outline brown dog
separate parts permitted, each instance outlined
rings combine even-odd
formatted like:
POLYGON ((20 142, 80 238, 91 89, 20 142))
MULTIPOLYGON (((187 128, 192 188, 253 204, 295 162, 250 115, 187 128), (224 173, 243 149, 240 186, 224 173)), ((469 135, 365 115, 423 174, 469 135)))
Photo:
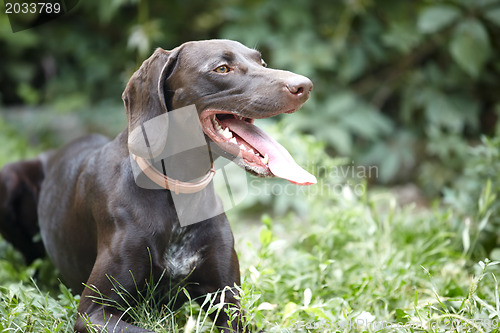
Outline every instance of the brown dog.
MULTIPOLYGON (((296 111, 308 98, 313 83, 305 77, 284 71, 267 69, 259 52, 227 39, 185 43, 171 51, 158 49, 131 78, 123 95, 129 127, 111 141, 102 136, 95 135, 82 138, 57 151, 43 154, 36 159, 6 165, 0 173, 0 233, 20 250, 29 262, 45 254, 41 244, 33 242, 33 237, 40 231, 47 252, 59 270, 64 280, 74 291, 82 292, 75 328, 76 332, 87 332, 88 321, 95 327, 105 327, 112 332, 149 332, 123 321, 123 315, 111 302, 123 303, 112 283, 118 282, 132 297, 145 288, 147 280, 158 283, 157 292, 167 294, 173 282, 183 283, 193 299, 211 293, 221 291, 240 282, 239 266, 231 230, 225 214, 218 214, 203 221, 183 227, 179 225, 178 212, 173 204, 174 192, 194 193, 193 210, 211 210, 211 206, 203 203, 214 195, 211 179, 213 171, 204 163, 189 163, 149 161, 138 152, 130 153, 138 143, 135 129, 143 127, 146 122, 167 112, 194 104, 198 112, 200 123, 208 143, 215 141, 217 148, 211 150, 212 157, 227 156, 249 171, 260 176, 278 176, 299 184, 314 184, 315 178, 296 165, 286 150, 261 130, 252 124, 253 120, 296 111), (146 178, 159 184, 164 190, 151 190, 137 186, 133 168, 142 170, 146 178), (109 299, 109 303, 95 302, 96 290, 109 299), (175 176, 163 174, 168 169, 178 171, 175 176), (196 181, 183 175, 187 174, 199 176, 196 181)), ((243 331, 241 320, 230 320, 223 310, 215 320, 223 332, 243 331)), ((226 289, 224 303, 239 306, 234 293, 226 289)))

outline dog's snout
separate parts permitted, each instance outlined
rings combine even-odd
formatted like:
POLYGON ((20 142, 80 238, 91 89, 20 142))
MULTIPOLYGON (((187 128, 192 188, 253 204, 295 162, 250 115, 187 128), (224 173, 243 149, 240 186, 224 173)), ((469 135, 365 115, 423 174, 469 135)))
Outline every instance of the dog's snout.
POLYGON ((307 77, 301 76, 297 76, 293 78, 288 80, 285 84, 285 86, 288 92, 293 96, 297 97, 301 97, 308 94, 313 88, 313 85, 311 81, 307 77))

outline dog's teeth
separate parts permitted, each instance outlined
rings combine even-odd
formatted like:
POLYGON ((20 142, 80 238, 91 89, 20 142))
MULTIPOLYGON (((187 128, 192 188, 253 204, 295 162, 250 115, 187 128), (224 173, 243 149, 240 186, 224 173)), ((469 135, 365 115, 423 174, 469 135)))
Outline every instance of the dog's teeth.
POLYGON ((220 124, 215 117, 215 115, 212 120, 212 122, 216 130, 217 130, 221 129, 221 125, 220 124))
POLYGON ((262 158, 263 165, 264 164, 266 164, 267 165, 269 161, 269 157, 268 154, 265 154, 264 158, 262 158))
POLYGON ((240 146, 241 151, 242 150, 246 150, 246 148, 242 143, 240 146))
POLYGON ((251 147, 249 150, 250 153, 255 154, 255 152, 251 147))
POLYGON ((237 144, 236 138, 233 137, 228 141, 234 144, 237 144))
POLYGON ((223 133, 222 131, 224 137, 228 139, 232 138, 233 137, 232 133, 227 126, 223 131, 223 133))

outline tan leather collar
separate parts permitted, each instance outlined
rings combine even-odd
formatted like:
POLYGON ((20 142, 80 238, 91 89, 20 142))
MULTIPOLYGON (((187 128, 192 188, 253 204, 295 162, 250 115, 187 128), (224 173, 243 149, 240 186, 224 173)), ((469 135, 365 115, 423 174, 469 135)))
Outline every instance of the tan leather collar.
POLYGON ((204 177, 198 181, 192 183, 180 181, 176 179, 173 179, 161 173, 155 168, 151 164, 148 160, 133 154, 131 154, 133 158, 138 164, 140 168, 149 179, 159 186, 165 189, 173 191, 175 194, 184 193, 195 193, 200 191, 204 189, 210 182, 214 178, 215 172, 214 166, 212 163, 212 167, 204 177))

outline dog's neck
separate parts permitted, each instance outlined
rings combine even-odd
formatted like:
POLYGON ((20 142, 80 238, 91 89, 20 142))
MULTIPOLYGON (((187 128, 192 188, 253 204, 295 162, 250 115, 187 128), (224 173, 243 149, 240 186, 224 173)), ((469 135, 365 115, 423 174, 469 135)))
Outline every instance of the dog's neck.
MULTIPOLYGON (((184 226, 202 221, 224 213, 224 207, 219 197, 216 195, 212 178, 215 173, 211 159, 206 157, 206 153, 202 152, 192 151, 180 158, 168 158, 161 162, 161 160, 154 163, 154 170, 159 176, 159 183, 156 188, 165 188, 170 191, 172 198, 170 203, 174 205, 180 225, 184 226), (186 182, 188 190, 184 192, 182 186, 177 194, 173 185, 171 189, 164 186, 164 175, 163 168, 166 171, 168 178, 186 182), (192 159, 184 159, 189 156, 192 159), (200 163, 200 161, 205 161, 205 163, 200 163)), ((127 145, 127 130, 118 137, 124 156, 133 163, 138 163, 129 152, 127 145)), ((145 173, 140 177, 149 177, 145 173)), ((214 159, 219 158, 214 153, 214 159)), ((151 161, 146 161, 150 166, 151 161)))
POLYGON ((151 155, 150 158, 136 155, 129 150, 127 145, 128 139, 128 133, 126 130, 121 134, 119 139, 124 147, 128 149, 123 152, 128 155, 132 164, 141 170, 145 177, 161 188, 167 189, 177 193, 194 193, 202 190, 212 179, 215 173, 213 166, 213 161, 219 156, 212 153, 207 146, 202 146, 187 150, 177 152, 175 146, 166 144, 163 152, 155 157, 151 155))
MULTIPOLYGON (((183 193, 195 193, 204 189, 212 180, 215 174, 215 170, 213 165, 207 173, 201 177, 194 177, 195 180, 188 182, 167 176, 166 168, 164 161, 163 159, 155 165, 161 164, 161 171, 146 159, 132 154, 132 158, 138 165, 142 171, 149 179, 162 188, 172 191, 176 194, 183 193)), ((197 173, 187 173, 191 175, 196 175, 197 173)))

